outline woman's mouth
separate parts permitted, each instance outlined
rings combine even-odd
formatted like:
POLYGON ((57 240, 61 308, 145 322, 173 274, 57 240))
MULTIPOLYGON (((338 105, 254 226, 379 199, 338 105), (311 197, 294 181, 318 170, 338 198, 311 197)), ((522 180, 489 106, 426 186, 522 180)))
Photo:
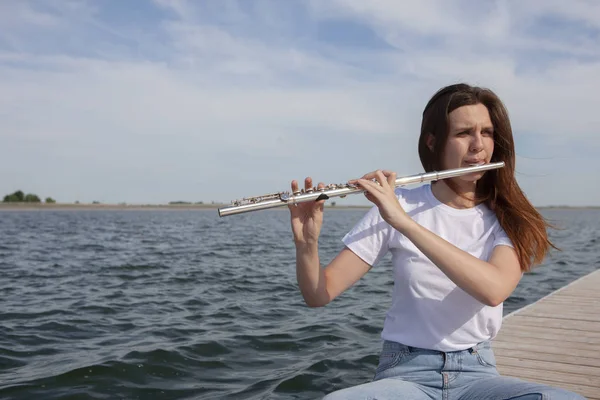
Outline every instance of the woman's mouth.
POLYGON ((468 160, 464 162, 466 165, 471 166, 471 167, 478 166, 486 164, 486 161, 484 160, 468 160))

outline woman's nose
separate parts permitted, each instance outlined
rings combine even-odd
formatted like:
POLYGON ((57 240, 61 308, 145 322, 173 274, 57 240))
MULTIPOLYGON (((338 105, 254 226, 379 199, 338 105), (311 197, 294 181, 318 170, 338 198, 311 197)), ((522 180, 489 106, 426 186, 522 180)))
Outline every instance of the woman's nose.
POLYGON ((480 150, 483 149, 483 140, 481 131, 477 131, 472 135, 471 146, 472 151, 480 150))

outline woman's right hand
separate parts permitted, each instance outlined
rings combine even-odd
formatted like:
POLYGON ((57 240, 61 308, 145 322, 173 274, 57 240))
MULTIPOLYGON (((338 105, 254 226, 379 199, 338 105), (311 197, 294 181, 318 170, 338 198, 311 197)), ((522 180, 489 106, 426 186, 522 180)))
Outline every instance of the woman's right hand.
MULTIPOLYGON (((320 200, 311 202, 303 202, 295 205, 291 203, 288 207, 291 215, 291 223, 294 240, 296 245, 317 244, 323 221, 323 211, 325 200, 320 200)), ((308 176, 305 180, 305 191, 313 187, 312 179, 308 176)), ((298 191, 298 185, 297 181, 293 180, 291 186, 292 193, 298 191)), ((324 183, 320 182, 317 187, 319 189, 325 187, 324 183)))

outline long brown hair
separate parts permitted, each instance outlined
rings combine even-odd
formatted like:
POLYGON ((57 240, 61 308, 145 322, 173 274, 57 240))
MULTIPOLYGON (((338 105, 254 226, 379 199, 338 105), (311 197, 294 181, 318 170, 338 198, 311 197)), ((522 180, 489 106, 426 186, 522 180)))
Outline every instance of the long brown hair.
MULTIPOLYGON (((529 201, 520 188, 515 178, 515 153, 512 129, 506 108, 496 94, 487 88, 475 87, 462 83, 441 88, 430 100, 424 110, 418 149, 421 162, 426 172, 442 169, 441 163, 444 149, 449 135, 448 114, 457 108, 467 105, 483 104, 487 107, 494 129, 494 151, 490 162, 506 162, 503 168, 487 171, 476 185, 476 202, 486 204, 496 215, 500 224, 511 240, 517 253, 522 271, 529 271, 531 267, 542 262, 550 247, 555 247, 548 238, 546 229, 551 226, 529 201), (435 137, 432 150, 427 145, 427 138, 430 133, 435 137)), ((447 183, 457 193, 457 187, 451 179, 447 183)))

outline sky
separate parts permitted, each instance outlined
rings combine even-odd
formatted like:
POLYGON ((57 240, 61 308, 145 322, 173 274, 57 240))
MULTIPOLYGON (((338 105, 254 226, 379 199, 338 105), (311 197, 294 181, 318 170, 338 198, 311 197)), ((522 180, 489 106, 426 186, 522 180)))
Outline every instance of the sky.
MULTIPOLYGON (((315 182, 342 183, 377 169, 393 169, 400 177, 423 172, 417 151, 422 109, 430 97, 443 86, 460 81, 493 89, 508 107, 517 149, 516 172, 519 185, 534 205, 600 205, 600 160, 600 1, 531 1, 425 0, 421 1, 371 0, 224 0, 186 1, 182 0, 30 1, 0 1, 0 195, 20 190, 65 202, 156 204, 177 201, 229 202, 239 198, 289 190, 291 180, 312 176, 315 182)), ((363 196, 348 196, 337 204, 365 204, 363 196)))

